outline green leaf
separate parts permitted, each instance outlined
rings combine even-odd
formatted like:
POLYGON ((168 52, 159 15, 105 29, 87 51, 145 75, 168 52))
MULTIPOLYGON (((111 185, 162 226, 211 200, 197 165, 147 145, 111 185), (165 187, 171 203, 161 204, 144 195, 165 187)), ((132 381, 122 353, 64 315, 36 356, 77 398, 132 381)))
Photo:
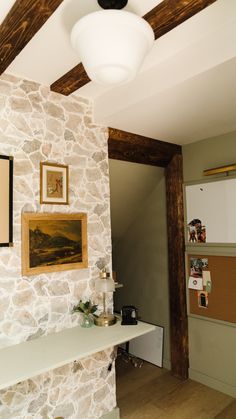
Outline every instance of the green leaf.
POLYGON ((98 307, 97 305, 93 305, 91 301, 89 300, 85 302, 84 303, 81 299, 77 305, 73 307, 72 312, 78 312, 86 314, 92 314, 96 311, 98 307))

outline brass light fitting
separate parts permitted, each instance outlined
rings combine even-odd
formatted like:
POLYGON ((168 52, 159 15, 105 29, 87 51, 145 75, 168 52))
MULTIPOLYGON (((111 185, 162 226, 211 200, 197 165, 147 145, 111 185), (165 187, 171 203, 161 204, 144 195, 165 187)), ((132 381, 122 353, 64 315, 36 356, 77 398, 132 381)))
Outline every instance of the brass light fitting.
POLYGON ((106 303, 106 293, 115 291, 115 284, 113 280, 110 276, 110 273, 105 270, 107 269, 103 269, 100 273, 100 278, 96 281, 95 285, 95 289, 97 292, 101 292, 103 296, 103 312, 97 317, 94 320, 95 325, 104 327, 114 325, 117 321, 116 317, 112 314, 108 313, 106 303))
POLYGON ((227 173, 231 171, 236 171, 236 164, 230 164, 232 165, 218 167, 210 169, 207 169, 203 171, 203 175, 206 176, 208 176, 223 173, 227 173))

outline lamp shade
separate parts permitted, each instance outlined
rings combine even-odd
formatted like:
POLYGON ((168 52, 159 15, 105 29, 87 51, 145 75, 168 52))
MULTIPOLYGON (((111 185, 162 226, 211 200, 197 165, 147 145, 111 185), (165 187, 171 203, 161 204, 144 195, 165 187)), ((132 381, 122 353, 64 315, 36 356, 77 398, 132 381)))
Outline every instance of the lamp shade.
POLYGON ((114 292, 115 290, 115 284, 112 278, 106 278, 108 279, 100 278, 96 280, 95 285, 95 291, 98 292, 105 292, 103 293, 110 292, 114 292))
POLYGON ((122 10, 109 9, 96 12, 87 15, 80 19, 72 29, 71 40, 73 47, 78 53, 87 73, 91 80, 101 84, 118 84, 130 81, 135 77, 142 64, 145 57, 153 45, 154 39, 154 34, 150 25, 142 18, 132 13, 122 10))

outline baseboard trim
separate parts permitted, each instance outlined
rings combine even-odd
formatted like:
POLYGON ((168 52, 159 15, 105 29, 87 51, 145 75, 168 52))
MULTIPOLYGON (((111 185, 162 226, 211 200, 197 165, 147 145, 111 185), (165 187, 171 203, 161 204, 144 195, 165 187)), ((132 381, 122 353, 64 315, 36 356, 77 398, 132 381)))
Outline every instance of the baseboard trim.
POLYGON ((228 395, 232 397, 236 398, 236 386, 233 386, 224 382, 218 380, 212 377, 206 375, 190 368, 189 371, 189 378, 200 383, 219 391, 228 395))
POLYGON ((163 368, 168 369, 166 370, 171 370, 171 363, 169 359, 165 359, 164 357, 163 362, 163 368))
POLYGON ((100 419, 120 419, 120 411, 118 407, 116 407, 116 408, 112 410, 112 411, 107 414, 102 416, 100 419))

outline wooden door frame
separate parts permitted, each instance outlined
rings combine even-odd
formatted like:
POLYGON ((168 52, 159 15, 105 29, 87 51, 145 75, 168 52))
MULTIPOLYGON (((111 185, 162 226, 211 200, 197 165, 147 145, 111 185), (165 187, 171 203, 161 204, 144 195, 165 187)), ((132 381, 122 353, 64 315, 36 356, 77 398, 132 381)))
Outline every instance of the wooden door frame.
POLYGON ((189 365, 188 354, 188 328, 186 294, 185 267, 184 225, 183 187, 182 189, 183 179, 182 147, 178 145, 149 138, 116 129, 109 128, 108 147, 108 158, 157 166, 165 168, 166 190, 167 220, 168 252, 169 284, 170 324, 171 364, 171 370, 173 375, 183 380, 188 379, 188 369, 189 365))

